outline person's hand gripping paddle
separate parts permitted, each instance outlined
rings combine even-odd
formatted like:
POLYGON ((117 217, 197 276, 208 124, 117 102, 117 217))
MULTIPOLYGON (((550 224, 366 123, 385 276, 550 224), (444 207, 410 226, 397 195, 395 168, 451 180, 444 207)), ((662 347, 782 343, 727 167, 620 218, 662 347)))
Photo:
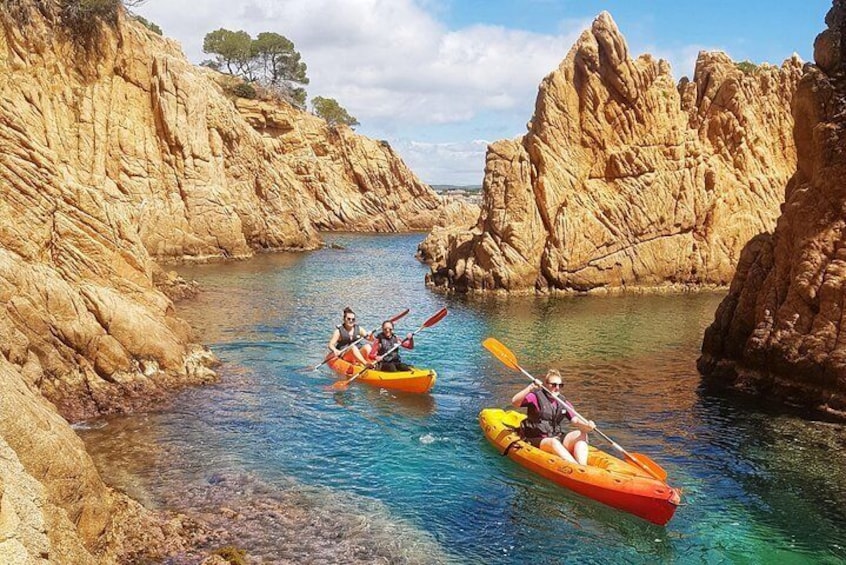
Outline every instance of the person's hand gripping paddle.
MULTIPOLYGON (((446 308, 443 308, 428 319, 416 330, 411 333, 412 337, 426 328, 432 327, 445 317, 448 312, 446 308)), ((336 391, 343 391, 347 390, 350 384, 359 377, 370 369, 369 367, 365 367, 350 378, 346 380, 340 380, 335 383, 329 388, 336 391)), ((399 347, 398 343, 382 355, 383 357, 389 353, 393 352, 399 347)))
MULTIPOLYGON (((602 432, 596 427, 595 431, 628 460, 642 469, 658 480, 665 481, 668 473, 659 465, 647 456, 640 453, 630 453, 602 432)), ((534 382, 538 382, 535 378, 518 364, 516 356, 503 344, 494 338, 487 338, 481 344, 504 364, 510 368, 520 371, 534 382)), ((557 394, 553 394, 546 387, 540 386, 578 417, 584 419, 577 413, 573 407, 557 394)))
MULTIPOLYGON (((302 373, 314 371, 328 362, 334 359, 342 357, 345 353, 364 339, 364 337, 360 337, 340 350, 339 355, 335 355, 334 353, 330 353, 322 362, 316 365, 299 368, 295 371, 302 373)), ((406 309, 388 320, 394 323, 407 315, 411 310, 406 309)), ((367 335, 375 333, 375 329, 374 331, 367 335)))

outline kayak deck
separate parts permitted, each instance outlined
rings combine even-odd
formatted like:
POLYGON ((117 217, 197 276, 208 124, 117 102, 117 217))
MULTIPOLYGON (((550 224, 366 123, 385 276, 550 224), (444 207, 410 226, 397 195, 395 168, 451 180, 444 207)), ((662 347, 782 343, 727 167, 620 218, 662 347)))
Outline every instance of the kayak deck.
MULTIPOLYGON (((372 386, 409 393, 426 393, 434 386, 437 376, 435 370, 414 368, 410 371, 387 372, 371 369, 359 376, 356 380, 372 386)), ((340 376, 349 379, 363 369, 364 367, 344 358, 328 359, 327 363, 332 370, 340 376)))
POLYGON ((522 413, 497 409, 483 409, 479 415, 479 423, 487 439, 503 453, 507 450, 508 457, 528 469, 568 489, 607 505, 633 514, 658 525, 665 525, 672 517, 680 502, 680 492, 669 485, 656 479, 638 467, 591 446, 587 467, 567 462, 522 440, 518 433, 520 422, 526 417, 522 413))

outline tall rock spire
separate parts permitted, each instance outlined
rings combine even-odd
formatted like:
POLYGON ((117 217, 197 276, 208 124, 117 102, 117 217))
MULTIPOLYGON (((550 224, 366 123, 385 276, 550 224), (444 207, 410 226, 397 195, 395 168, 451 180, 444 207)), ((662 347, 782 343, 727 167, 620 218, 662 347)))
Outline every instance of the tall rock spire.
POLYGON ((440 230, 421 245, 421 254, 432 263, 430 280, 435 286, 460 291, 503 289, 511 291, 552 290, 588 291, 598 289, 729 284, 744 243, 753 235, 773 228, 786 181, 795 168, 790 101, 803 68, 796 56, 779 67, 767 65, 743 70, 723 53, 700 53, 693 80, 673 81, 668 63, 645 54, 633 60, 624 39, 610 15, 602 12, 580 37, 560 66, 542 81, 528 133, 520 139, 494 142, 487 153, 482 213, 474 229, 440 230))

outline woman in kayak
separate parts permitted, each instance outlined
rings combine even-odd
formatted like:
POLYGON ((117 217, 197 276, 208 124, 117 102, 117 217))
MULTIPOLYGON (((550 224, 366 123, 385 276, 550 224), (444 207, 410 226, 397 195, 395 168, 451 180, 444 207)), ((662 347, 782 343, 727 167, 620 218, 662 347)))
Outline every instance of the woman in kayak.
MULTIPOLYGON (((369 337, 369 334, 362 329, 356 322, 356 316, 352 309, 348 307, 343 311, 343 322, 335 328, 329 342, 328 347, 333 354, 338 357, 342 355, 341 351, 346 347, 360 339, 369 337)), ((360 349, 356 346, 352 346, 349 350, 357 363, 369 366, 373 364, 365 358, 371 353, 371 346, 368 342, 360 349)))
POLYGON ((412 368, 402 362, 395 346, 399 345, 407 349, 414 349, 413 334, 407 334, 406 339, 401 341, 393 332, 394 329, 392 321, 385 321, 382 325, 382 331, 376 335, 374 346, 370 354, 370 359, 376 359, 378 370, 387 372, 410 371, 412 368))
POLYGON ((532 445, 546 451, 557 455, 568 462, 586 465, 588 458, 588 433, 596 428, 594 422, 585 420, 573 413, 569 408, 569 403, 562 404, 558 399, 562 383, 562 378, 558 370, 550 369, 545 376, 546 388, 554 394, 549 394, 541 388, 541 382, 539 378, 513 396, 512 401, 514 407, 527 407, 527 417, 521 424, 521 436, 532 445), (566 433, 565 420, 577 429, 566 433))

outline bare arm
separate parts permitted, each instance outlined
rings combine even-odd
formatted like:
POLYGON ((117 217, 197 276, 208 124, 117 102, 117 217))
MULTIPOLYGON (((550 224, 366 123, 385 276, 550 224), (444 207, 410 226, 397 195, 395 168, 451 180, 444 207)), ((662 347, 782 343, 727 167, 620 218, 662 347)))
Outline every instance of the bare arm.
POLYGON ((524 399, 529 393, 537 390, 537 387, 535 383, 533 383, 522 389, 515 394, 512 399, 512 405, 515 407, 520 408, 524 399))
POLYGON ((333 332, 328 345, 328 349, 336 355, 340 354, 336 347, 338 342, 340 338, 340 331, 336 328, 333 332))
POLYGON ((596 426, 592 420, 588 420, 584 418, 580 415, 575 413, 568 408, 572 417, 570 421, 573 426, 581 431, 586 432, 590 432, 594 430, 596 426))

